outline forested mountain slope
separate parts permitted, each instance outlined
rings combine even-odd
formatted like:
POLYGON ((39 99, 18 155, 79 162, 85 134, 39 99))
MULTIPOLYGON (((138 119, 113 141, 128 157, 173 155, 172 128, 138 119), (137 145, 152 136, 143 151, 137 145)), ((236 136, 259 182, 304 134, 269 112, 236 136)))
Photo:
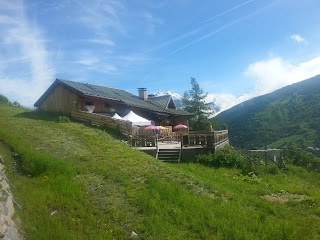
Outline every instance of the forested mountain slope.
POLYGON ((260 148, 266 145, 273 147, 282 147, 290 145, 294 145, 300 147, 320 147, 320 74, 314 77, 295 84, 290 85, 266 95, 260 96, 242 103, 218 115, 215 119, 219 124, 227 124, 229 130, 231 142, 234 146, 247 148, 249 149, 256 148, 260 148))

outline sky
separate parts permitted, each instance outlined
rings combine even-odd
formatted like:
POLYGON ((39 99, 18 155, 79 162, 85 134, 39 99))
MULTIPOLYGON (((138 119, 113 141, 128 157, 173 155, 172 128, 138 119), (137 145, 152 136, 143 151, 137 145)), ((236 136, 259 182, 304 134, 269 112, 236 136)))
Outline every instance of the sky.
POLYGON ((191 89, 190 78, 194 77, 204 91, 208 93, 207 101, 213 101, 224 110, 250 98, 265 94, 285 86, 320 74, 320 0, 204 0, 200 1, 190 0, 137 0, 133 1, 125 0, 0 0, 0 93, 8 97, 10 101, 17 101, 24 106, 32 108, 34 103, 53 82, 57 78, 111 87, 125 90, 137 95, 137 88, 144 87, 150 94, 163 90, 169 90, 182 95, 186 91, 191 89))

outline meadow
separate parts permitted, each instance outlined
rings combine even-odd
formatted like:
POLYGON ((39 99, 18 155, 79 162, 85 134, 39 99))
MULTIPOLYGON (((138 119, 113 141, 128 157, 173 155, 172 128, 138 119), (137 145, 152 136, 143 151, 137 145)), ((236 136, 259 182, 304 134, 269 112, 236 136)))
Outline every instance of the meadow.
POLYGON ((12 191, 17 202, 21 205, 21 209, 17 208, 16 217, 21 220, 21 233, 28 239, 187 239, 320 239, 320 182, 319 173, 311 172, 299 167, 288 165, 288 169, 274 174, 262 173, 258 175, 243 175, 240 169, 214 168, 195 163, 170 164, 161 162, 128 146, 115 131, 88 126, 57 115, 50 115, 0 103, 0 154, 5 158, 6 174, 15 187, 12 191))

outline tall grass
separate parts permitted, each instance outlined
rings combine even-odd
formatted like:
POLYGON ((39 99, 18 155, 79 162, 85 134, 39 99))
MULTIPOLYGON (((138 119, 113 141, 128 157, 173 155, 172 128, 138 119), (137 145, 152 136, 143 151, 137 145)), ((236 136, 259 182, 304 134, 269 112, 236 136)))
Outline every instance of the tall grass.
POLYGON ((59 122, 54 115, 46 116, 0 103, 0 140, 11 146, 18 155, 17 161, 21 161, 21 173, 13 171, 13 158, 4 146, 0 145, 0 154, 5 155, 7 172, 14 185, 14 195, 22 207, 18 214, 22 221, 22 228, 27 239, 129 239, 133 230, 142 239, 319 239, 320 209, 319 174, 308 172, 301 168, 289 166, 289 171, 276 174, 267 174, 259 175, 257 180, 245 178, 239 169, 212 168, 197 164, 182 164, 172 165, 159 162, 149 156, 135 150, 115 139, 106 130, 93 128, 74 122, 59 122), (284 203, 266 200, 263 196, 282 193, 304 196, 301 201, 290 200, 284 203))

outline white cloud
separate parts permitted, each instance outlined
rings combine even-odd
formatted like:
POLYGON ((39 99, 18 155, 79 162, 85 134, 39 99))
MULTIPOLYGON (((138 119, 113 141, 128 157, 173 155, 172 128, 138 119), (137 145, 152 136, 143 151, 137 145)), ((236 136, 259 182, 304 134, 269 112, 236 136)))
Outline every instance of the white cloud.
POLYGON ((17 20, 12 18, 13 17, 10 17, 6 15, 0 15, 0 24, 17 24, 17 20))
POLYGON ((232 94, 226 93, 218 93, 220 94, 215 93, 211 93, 207 95, 206 102, 210 102, 214 101, 214 102, 220 109, 220 111, 215 113, 214 115, 216 115, 238 104, 245 101, 250 99, 253 96, 250 94, 245 94, 239 97, 236 96, 232 94))
POLYGON ((305 42, 305 40, 301 35, 297 34, 294 34, 290 36, 290 40, 291 39, 296 42, 299 43, 305 42))
POLYGON ((22 1, 15 1, 13 5, 11 1, 3 1, 0 10, 1 19, 6 21, 7 24, 0 27, 0 34, 3 38, 0 60, 1 64, 0 73, 0 92, 6 96, 12 101, 18 101, 23 105, 31 107, 36 100, 37 100, 50 84, 53 80, 54 70, 49 61, 49 53, 46 49, 45 42, 46 42, 40 29, 36 25, 31 25, 26 19, 22 1))
POLYGON ((107 37, 107 33, 113 30, 119 33, 125 34, 126 30, 121 21, 120 16, 124 8, 123 4, 119 1, 110 0, 108 1, 75 1, 75 4, 78 4, 80 11, 79 15, 78 15, 77 19, 85 25, 89 29, 94 30, 95 34, 96 34, 101 38, 107 37))
POLYGON ((147 26, 147 33, 151 35, 154 34, 156 29, 158 25, 162 25, 164 23, 163 19, 158 18, 153 15, 152 14, 148 12, 144 12, 141 16, 142 19, 147 26))
POLYGON ((99 45, 100 51, 94 51, 96 46, 87 50, 79 49, 73 52, 75 60, 71 62, 80 64, 88 70, 102 73, 111 74, 119 73, 120 68, 122 73, 128 69, 133 65, 142 64, 151 60, 142 54, 138 54, 127 49, 131 43, 134 44, 134 40, 137 30, 142 34, 146 34, 140 30, 144 27, 150 35, 152 34, 156 27, 163 23, 161 19, 157 18, 149 12, 143 7, 139 7, 131 9, 130 4, 122 1, 112 0, 107 1, 93 0, 89 2, 84 0, 75 1, 76 8, 73 9, 73 20, 89 31, 92 37, 88 38, 83 37, 80 41, 87 42, 99 45), (114 53, 120 49, 125 53, 114 53), (128 39, 131 41, 127 44, 128 39), (126 43, 125 47, 122 43, 126 43))
POLYGON ((254 87, 250 93, 247 93, 240 96, 236 96, 232 94, 224 93, 216 94, 218 93, 212 93, 208 94, 207 101, 215 100, 216 105, 222 109, 217 114, 249 99, 269 93, 286 86, 292 84, 299 82, 320 74, 320 57, 315 58, 294 64, 287 60, 285 60, 279 57, 275 57, 270 59, 256 62, 249 65, 245 72, 245 76, 254 81, 254 87))
POLYGON ((102 73, 110 74, 115 72, 119 69, 112 64, 108 64, 104 57, 100 55, 90 51, 81 51, 76 55, 77 60, 74 61, 74 63, 82 65, 82 68, 86 68, 86 70, 94 71, 102 73))
POLYGON ((89 51, 85 50, 87 51, 81 51, 76 54, 76 61, 74 61, 75 63, 91 67, 92 66, 94 66, 100 63, 100 59, 98 55, 93 53, 94 52, 89 51))
POLYGON ((298 63, 292 63, 279 57, 274 58, 260 61, 250 64, 246 71, 245 75, 249 77, 254 80, 255 86, 253 93, 254 96, 258 96, 264 94, 269 93, 275 90, 283 87, 309 78, 319 74, 320 72, 320 57, 314 58, 307 61, 302 62, 298 63))
POLYGON ((75 61, 75 63, 77 63, 83 65, 92 67, 93 66, 97 64, 98 62, 98 60, 93 58, 91 59, 80 59, 75 61))
POLYGON ((217 94, 211 93, 207 95, 206 102, 210 102, 214 101, 215 105, 219 106, 222 111, 229 108, 231 106, 233 106, 237 104, 236 98, 234 95, 230 94, 217 94))
POLYGON ((87 41, 91 43, 103 45, 110 46, 114 46, 115 44, 114 42, 108 39, 104 38, 105 39, 88 39, 87 41))

